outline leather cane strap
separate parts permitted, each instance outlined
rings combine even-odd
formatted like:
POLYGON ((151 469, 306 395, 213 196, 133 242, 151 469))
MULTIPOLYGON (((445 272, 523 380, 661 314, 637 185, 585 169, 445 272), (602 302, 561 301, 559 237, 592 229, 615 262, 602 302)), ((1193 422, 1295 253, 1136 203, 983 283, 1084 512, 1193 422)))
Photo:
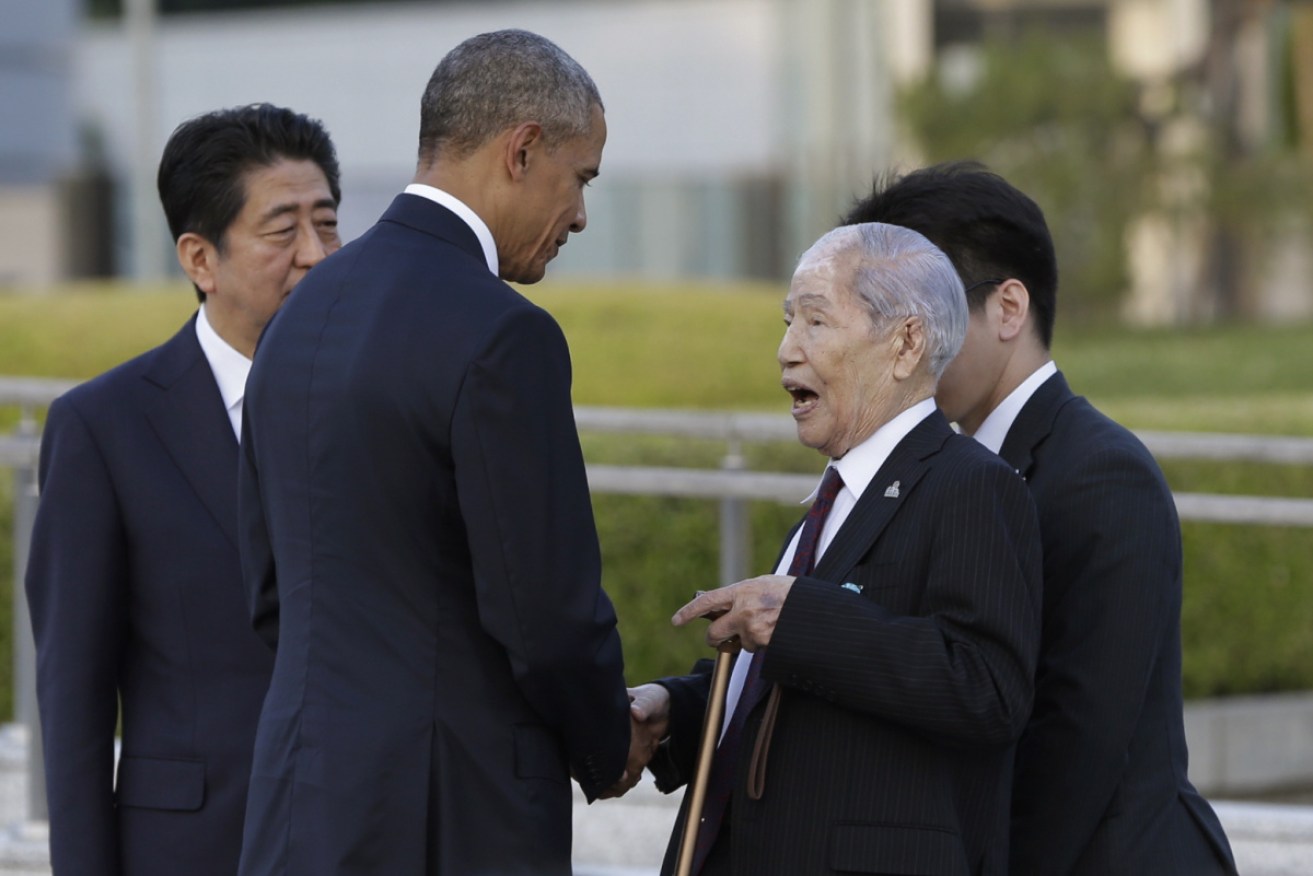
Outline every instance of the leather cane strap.
POLYGON ((757 732, 750 760, 747 781, 747 795, 749 799, 756 801, 761 799, 764 793, 768 755, 783 689, 777 683, 772 687, 765 705, 762 719, 757 732))

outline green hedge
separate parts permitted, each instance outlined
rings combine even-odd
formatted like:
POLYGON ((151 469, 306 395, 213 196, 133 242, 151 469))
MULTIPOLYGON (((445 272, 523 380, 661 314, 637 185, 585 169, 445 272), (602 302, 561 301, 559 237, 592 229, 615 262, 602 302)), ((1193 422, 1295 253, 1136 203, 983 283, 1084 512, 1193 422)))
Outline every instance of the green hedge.
MULTIPOLYGON (((787 410, 773 355, 781 333, 781 286, 537 286, 530 294, 557 316, 571 341, 577 404, 716 409, 787 410)), ((1133 428, 1313 435, 1313 326, 1233 327, 1183 331, 1078 331, 1060 324, 1054 354, 1076 389, 1133 428)), ((1186 694, 1200 696, 1313 688, 1313 533, 1307 529, 1185 524, 1186 583, 1183 624, 1186 694)), ((713 501, 598 495, 594 501, 603 553, 606 588, 617 604, 631 682, 684 670, 707 652, 700 624, 675 630, 668 618, 694 591, 718 585, 718 507, 713 501)), ((87 377, 165 339, 195 306, 185 287, 152 292, 89 288, 52 296, 0 297, 0 374, 87 377)), ((1313 496, 1313 468, 1190 462, 1164 465, 1174 490, 1297 496, 1313 496)), ((594 462, 715 468, 726 449, 715 442, 608 435, 583 435, 585 455, 594 462)), ((11 710, 12 479, 0 472, 0 717, 11 710)), ((771 503, 751 503, 754 573, 772 567, 781 538, 803 509, 771 503)), ((815 452, 790 444, 751 444, 744 449, 750 469, 818 472, 823 462, 815 452)), ((0 411, 0 430, 13 427, 14 411, 0 411)))

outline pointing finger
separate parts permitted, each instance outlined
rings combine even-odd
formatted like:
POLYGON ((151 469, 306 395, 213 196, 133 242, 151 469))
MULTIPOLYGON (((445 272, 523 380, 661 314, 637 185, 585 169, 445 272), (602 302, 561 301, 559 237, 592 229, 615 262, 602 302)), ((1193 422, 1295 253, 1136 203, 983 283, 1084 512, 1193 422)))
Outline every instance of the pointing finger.
POLYGON ((683 626, 696 618, 726 612, 732 604, 733 598, 732 594, 726 593, 726 587, 715 590, 704 592, 679 609, 672 618, 672 624, 676 626, 683 626))

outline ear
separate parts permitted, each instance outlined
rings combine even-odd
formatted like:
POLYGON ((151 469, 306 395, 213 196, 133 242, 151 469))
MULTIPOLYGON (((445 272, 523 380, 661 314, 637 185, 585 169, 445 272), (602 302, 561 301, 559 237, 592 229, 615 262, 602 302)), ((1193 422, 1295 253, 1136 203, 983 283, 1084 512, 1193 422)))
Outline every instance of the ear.
POLYGON ((507 170, 513 180, 518 181, 523 179, 536 152, 541 146, 543 137, 542 126, 536 122, 524 122, 509 131, 504 148, 504 159, 507 170))
POLYGON ((906 380, 916 373, 926 351, 926 338, 923 324, 920 316, 910 316, 903 319, 894 332, 891 342, 895 344, 894 375, 895 379, 906 380))
POLYGON ((178 238, 175 247, 179 264, 195 286, 207 295, 213 294, 217 286, 216 273, 218 254, 214 245, 196 233, 188 232, 178 238))
POLYGON ((1021 281, 1014 279, 1008 279, 995 292, 996 305, 999 309, 999 340, 1010 341, 1020 335, 1028 323, 1029 307, 1029 292, 1021 281))

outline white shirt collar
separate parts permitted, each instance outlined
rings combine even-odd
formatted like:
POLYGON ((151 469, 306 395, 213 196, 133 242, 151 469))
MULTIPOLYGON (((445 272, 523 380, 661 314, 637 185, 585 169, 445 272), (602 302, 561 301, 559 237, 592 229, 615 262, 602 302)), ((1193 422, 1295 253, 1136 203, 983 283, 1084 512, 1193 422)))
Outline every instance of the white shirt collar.
POLYGON ((987 417, 972 437, 996 454, 1000 453, 1003 444, 1010 429, 1021 410, 1037 389, 1050 377, 1058 371, 1054 360, 1049 360, 1034 372, 1005 398, 987 417))
POLYGON ((214 376, 235 434, 240 441, 240 436, 245 385, 252 362, 229 344, 214 330, 207 318, 205 305, 201 304, 196 320, 196 332, 199 343, 214 376))
MULTIPOLYGON (((842 458, 830 461, 829 465, 837 468, 844 483, 843 491, 850 493, 853 501, 859 499, 871 481, 897 445, 922 421, 937 409, 933 398, 927 398, 906 409, 878 429, 867 439, 847 452, 842 458)), ((802 503, 809 504, 814 500, 820 483, 802 503)))
POLYGON ((404 192, 429 199, 450 210, 465 222, 475 234, 482 248, 490 272, 495 276, 499 276, 499 261, 494 239, 486 223, 467 205, 451 194, 435 187, 419 183, 412 183, 405 188, 404 192))
MULTIPOLYGON (((840 459, 831 461, 827 467, 837 467, 845 485, 838 493, 820 534, 816 548, 817 560, 823 556, 875 475, 896 446, 920 423, 937 409, 933 400, 929 398, 913 405, 885 424, 866 440, 850 450, 840 459)), ((741 695, 750 661, 736 661, 730 683, 722 735, 727 726, 741 695)), ((792 563, 801 534, 799 525, 778 564, 776 574, 786 574, 792 563)), ((803 503, 810 504, 816 496, 819 485, 803 503)))

